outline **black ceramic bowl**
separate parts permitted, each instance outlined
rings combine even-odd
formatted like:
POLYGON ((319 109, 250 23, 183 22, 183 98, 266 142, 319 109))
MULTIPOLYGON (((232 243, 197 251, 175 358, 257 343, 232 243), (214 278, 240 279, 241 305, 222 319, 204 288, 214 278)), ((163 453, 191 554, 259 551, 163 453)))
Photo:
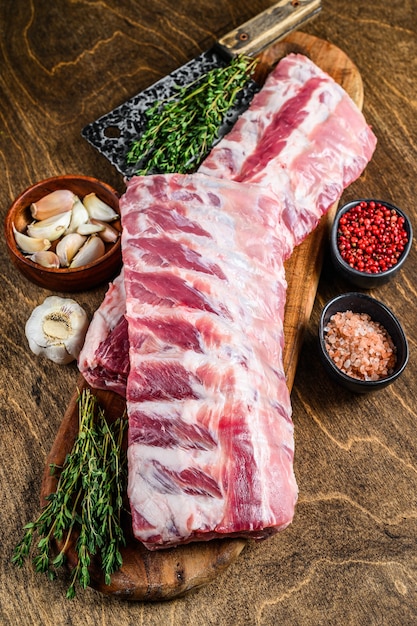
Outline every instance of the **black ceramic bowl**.
POLYGON ((408 343, 400 322, 389 308, 379 301, 363 293, 352 292, 340 295, 328 302, 322 310, 319 325, 319 351, 325 369, 336 382, 354 393, 364 393, 379 390, 389 385, 399 377, 407 365, 409 354, 408 343), (337 367, 329 355, 325 345, 325 330, 331 317, 338 312, 350 311, 357 313, 367 313, 373 321, 378 322, 385 328, 394 343, 396 351, 396 363, 391 374, 376 381, 357 379, 347 375, 337 367))
POLYGON ((386 283, 393 278, 402 267, 406 259, 411 248, 413 235, 411 222, 407 215, 399 208, 389 203, 380 200, 364 199, 360 199, 348 203, 341 207, 337 213, 331 231, 331 258, 336 269, 344 279, 348 280, 353 285, 360 288, 367 289, 374 288, 386 283), (387 270, 376 273, 370 273, 357 269, 352 268, 347 261, 343 259, 339 246, 339 224, 341 217, 353 208, 363 203, 369 203, 371 202, 380 203, 390 210, 395 212, 404 218, 404 228, 407 234, 408 240, 396 264, 387 270))

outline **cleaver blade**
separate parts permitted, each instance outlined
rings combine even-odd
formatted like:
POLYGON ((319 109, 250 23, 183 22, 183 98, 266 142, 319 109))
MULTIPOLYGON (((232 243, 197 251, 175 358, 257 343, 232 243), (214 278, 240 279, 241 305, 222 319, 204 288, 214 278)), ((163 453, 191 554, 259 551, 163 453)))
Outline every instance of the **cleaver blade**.
MULTIPOLYGON (((133 142, 139 138, 146 125, 146 110, 157 101, 162 101, 175 95, 179 89, 196 80, 214 68, 225 67, 236 54, 254 56, 272 44, 298 28, 317 15, 321 8, 321 0, 281 0, 264 11, 222 37, 209 49, 99 118, 82 129, 81 135, 85 139, 114 165, 119 172, 128 179, 132 177, 137 169, 136 165, 127 163, 126 156, 133 142)), ((229 131, 239 116, 249 105, 254 95, 261 88, 254 80, 250 80, 239 96, 234 106, 229 110, 219 131, 215 144, 229 131)))

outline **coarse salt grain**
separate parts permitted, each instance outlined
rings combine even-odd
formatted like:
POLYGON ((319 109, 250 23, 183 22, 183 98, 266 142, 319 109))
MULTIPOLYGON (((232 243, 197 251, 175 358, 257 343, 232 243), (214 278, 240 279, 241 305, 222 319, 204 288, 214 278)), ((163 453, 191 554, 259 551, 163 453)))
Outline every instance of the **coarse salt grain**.
POLYGON ((395 365, 396 359, 394 343, 386 330, 379 322, 373 321, 367 313, 355 313, 349 310, 344 312, 338 312, 331 317, 325 329, 325 346, 330 357, 338 368, 347 375, 353 378, 364 380, 376 381, 391 374, 395 365))

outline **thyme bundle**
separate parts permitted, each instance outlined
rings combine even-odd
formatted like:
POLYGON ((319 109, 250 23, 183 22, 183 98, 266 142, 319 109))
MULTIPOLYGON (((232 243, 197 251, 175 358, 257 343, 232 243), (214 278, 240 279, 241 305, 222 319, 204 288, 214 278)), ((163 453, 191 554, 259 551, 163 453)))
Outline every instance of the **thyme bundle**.
POLYGON ((173 96, 162 102, 157 102, 145 112, 147 118, 144 132, 139 139, 133 143, 126 157, 129 164, 137 164, 138 168, 135 174, 142 175, 153 173, 187 173, 195 170, 211 149, 226 115, 236 101, 239 94, 248 82, 254 71, 257 61, 239 54, 225 67, 212 69, 191 84, 181 88, 173 96))
POLYGON ((111 574, 122 566, 120 548, 125 542, 121 521, 121 515, 127 472, 126 454, 122 447, 123 434, 127 426, 127 420, 120 418, 111 424, 107 423, 102 409, 98 406, 97 399, 87 388, 79 396, 79 430, 71 452, 67 456, 61 469, 51 464, 51 473, 61 470, 56 490, 47 497, 47 503, 36 520, 24 525, 25 534, 13 553, 12 562, 21 567, 30 553, 35 533, 39 538, 32 561, 36 571, 46 573, 51 580, 56 578, 56 569, 66 563, 70 539, 74 541, 78 561, 72 572, 67 598, 74 598, 77 581, 84 590, 89 584, 91 557, 96 554, 100 559, 106 585, 111 583, 111 574), (54 540, 64 543, 55 557, 52 553, 54 540))

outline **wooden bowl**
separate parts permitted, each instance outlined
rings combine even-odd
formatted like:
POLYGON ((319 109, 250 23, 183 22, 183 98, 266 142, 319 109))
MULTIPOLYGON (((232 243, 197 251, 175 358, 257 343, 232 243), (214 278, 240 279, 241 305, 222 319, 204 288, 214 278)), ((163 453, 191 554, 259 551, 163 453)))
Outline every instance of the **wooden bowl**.
MULTIPOLYGON (((121 242, 119 237, 115 243, 105 243, 105 254, 97 260, 79 268, 45 268, 29 259, 17 246, 13 230, 13 224, 19 232, 24 232, 28 224, 33 221, 30 211, 30 205, 49 193, 59 189, 68 189, 81 198, 90 193, 94 193, 103 201, 119 213, 119 198, 117 192, 107 184, 91 177, 76 175, 63 175, 38 182, 21 193, 10 207, 5 220, 5 232, 6 242, 11 260, 20 272, 28 279, 39 286, 53 291, 70 292, 89 290, 112 279, 121 267, 121 242)), ((116 220, 111 225, 121 232, 120 220, 116 220)))

